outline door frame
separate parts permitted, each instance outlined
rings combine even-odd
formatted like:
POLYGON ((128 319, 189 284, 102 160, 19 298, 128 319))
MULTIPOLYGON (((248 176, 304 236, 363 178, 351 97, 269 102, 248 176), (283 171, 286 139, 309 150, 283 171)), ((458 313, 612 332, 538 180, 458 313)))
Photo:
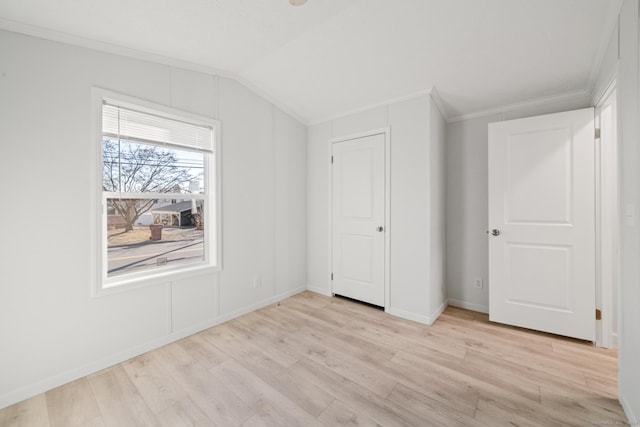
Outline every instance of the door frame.
POLYGON ((594 116, 595 128, 601 128, 600 116, 599 111, 608 104, 613 106, 612 140, 605 139, 608 135, 602 133, 600 138, 596 139, 596 242, 596 307, 601 309, 602 317, 596 326, 596 345, 605 348, 617 347, 617 341, 614 337, 613 325, 614 315, 618 316, 618 329, 620 324, 619 317, 620 302, 618 297, 618 311, 614 314, 613 289, 615 285, 619 290, 619 225, 620 200, 618 196, 619 180, 618 137, 617 133, 618 113, 617 102, 616 79, 614 78, 603 92, 595 103, 594 116), (614 191, 614 211, 607 215, 603 215, 603 193, 614 191), (611 253, 607 255, 603 254, 605 240, 611 241, 611 253), (612 175, 605 177, 602 173, 607 169, 612 175), (609 163, 604 163, 605 158, 609 158, 609 163), (607 188, 603 187, 609 183, 607 188))
POLYGON ((330 138, 328 142, 328 212, 328 250, 329 270, 327 280, 331 296, 335 295, 333 291, 333 281, 331 277, 333 269, 333 171, 332 163, 333 149, 334 144, 381 134, 385 136, 384 152, 385 156, 384 199, 385 210, 384 229, 384 271, 384 308, 385 312, 389 312, 390 302, 390 255, 391 225, 390 216, 391 212, 390 207, 390 164, 390 149, 391 129, 389 125, 387 127, 369 130, 345 135, 337 137, 330 138))

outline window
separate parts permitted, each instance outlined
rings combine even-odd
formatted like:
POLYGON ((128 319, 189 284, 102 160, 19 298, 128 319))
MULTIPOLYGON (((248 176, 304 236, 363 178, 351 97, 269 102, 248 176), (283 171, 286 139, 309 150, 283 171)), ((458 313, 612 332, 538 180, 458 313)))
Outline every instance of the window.
POLYGON ((215 120, 118 95, 96 90, 96 104, 99 108, 100 198, 100 252, 98 261, 100 273, 98 292, 133 285, 162 282, 203 269, 212 269, 218 267, 218 217, 216 147, 219 126, 215 120))

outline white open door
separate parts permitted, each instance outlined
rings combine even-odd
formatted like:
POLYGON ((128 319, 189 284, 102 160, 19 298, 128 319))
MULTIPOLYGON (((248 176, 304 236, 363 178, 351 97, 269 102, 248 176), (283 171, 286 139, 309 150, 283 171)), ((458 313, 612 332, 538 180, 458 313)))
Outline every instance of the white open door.
POLYGON ((489 124, 489 267, 490 320, 532 329, 593 341, 595 337, 595 185, 593 108, 489 124))
POLYGON ((332 149, 333 162, 332 171, 332 293, 380 306, 385 306, 385 229, 385 134, 378 134, 334 143, 332 149))

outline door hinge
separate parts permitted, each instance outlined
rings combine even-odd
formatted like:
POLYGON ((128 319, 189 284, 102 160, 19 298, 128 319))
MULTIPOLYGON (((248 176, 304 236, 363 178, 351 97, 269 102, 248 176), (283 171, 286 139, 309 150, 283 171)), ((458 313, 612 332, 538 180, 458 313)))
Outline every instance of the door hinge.
POLYGON ((601 137, 601 129, 599 128, 595 128, 594 131, 595 139, 600 139, 601 137))
POLYGON ((333 280, 333 273, 331 273, 331 280, 333 280))
POLYGON ((331 156, 331 161, 332 165, 334 162, 334 158, 335 157, 331 156))
POLYGON ((602 316, 601 310, 600 309, 596 309, 595 312, 595 316, 596 320, 601 320, 602 316))

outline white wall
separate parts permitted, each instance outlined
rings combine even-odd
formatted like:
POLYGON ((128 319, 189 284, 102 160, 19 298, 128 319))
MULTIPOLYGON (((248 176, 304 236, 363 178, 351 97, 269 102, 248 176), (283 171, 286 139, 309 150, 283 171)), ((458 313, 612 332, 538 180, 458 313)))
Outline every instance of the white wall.
POLYGON ((306 283, 306 128, 233 80, 52 42, 0 30, 0 177, 4 190, 0 219, 2 226, 0 252, 0 408, 287 295, 304 290, 306 283), (95 275, 92 269, 92 237, 96 230, 92 186, 98 166, 92 157, 91 88, 95 86, 220 119, 222 123, 222 156, 223 272, 91 299, 90 291, 95 275), (253 278, 261 277, 261 286, 254 290, 253 278))
POLYGON ((307 235, 308 242, 307 249, 307 289, 321 294, 330 295, 330 270, 328 236, 329 232, 329 176, 328 172, 329 152, 327 144, 332 135, 332 122, 326 122, 308 127, 307 150, 307 235))
POLYGON ((446 133, 446 218, 446 275, 449 304, 477 311, 488 313, 488 243, 486 231, 490 228, 488 221, 488 124, 494 122, 588 107, 590 103, 589 95, 581 97, 543 104, 534 104, 514 110, 448 123, 446 133), (472 287, 476 278, 483 279, 483 289, 478 289, 472 287))
POLYGON ((390 126, 391 130, 390 155, 391 162, 390 289, 390 313, 426 323, 432 323, 435 312, 432 308, 441 308, 446 298, 442 271, 444 246, 444 240, 437 228, 444 222, 444 183, 442 169, 444 150, 444 122, 442 116, 429 96, 425 95, 405 101, 371 109, 310 127, 308 133, 307 163, 308 171, 308 289, 330 295, 329 225, 329 154, 328 140, 332 138, 390 126), (437 234, 431 238, 433 231, 437 234))
POLYGON ((611 34, 604 54, 596 76, 591 100, 593 105, 594 105, 598 102, 600 97, 606 90, 617 75, 619 63, 618 53, 619 55, 619 25, 616 25, 611 34))
POLYGON ((307 172, 306 161, 307 155, 306 150, 307 128, 288 115, 274 108, 275 138, 275 148, 276 228, 275 252, 276 256, 276 290, 275 294, 279 295, 306 284, 307 278, 307 208, 306 200, 307 196, 306 176, 307 172))
POLYGON ((430 228, 429 207, 430 172, 429 168, 430 162, 429 128, 430 108, 428 97, 422 97, 388 106, 391 129, 391 215, 390 250, 390 297, 389 312, 395 315, 429 323, 430 295, 430 243, 429 236, 430 228))
POLYGON ((618 79, 619 131, 619 155, 621 170, 621 265, 621 281, 620 285, 621 319, 619 335, 619 362, 620 400, 631 423, 636 425, 640 420, 640 335, 637 330, 640 323, 640 311, 638 307, 640 300, 640 220, 638 216, 640 205, 640 135, 638 124, 640 117, 639 94, 640 86, 640 71, 638 66, 639 52, 639 9, 637 0, 625 0, 620 15, 620 58, 618 79))
POLYGON ((446 122, 433 101, 430 97, 430 139, 431 143, 430 162, 430 194, 428 198, 430 206, 430 232, 429 236, 430 246, 430 289, 431 293, 430 300, 430 312, 432 317, 445 308, 444 303, 447 299, 447 294, 445 273, 446 267, 446 138, 446 122))

